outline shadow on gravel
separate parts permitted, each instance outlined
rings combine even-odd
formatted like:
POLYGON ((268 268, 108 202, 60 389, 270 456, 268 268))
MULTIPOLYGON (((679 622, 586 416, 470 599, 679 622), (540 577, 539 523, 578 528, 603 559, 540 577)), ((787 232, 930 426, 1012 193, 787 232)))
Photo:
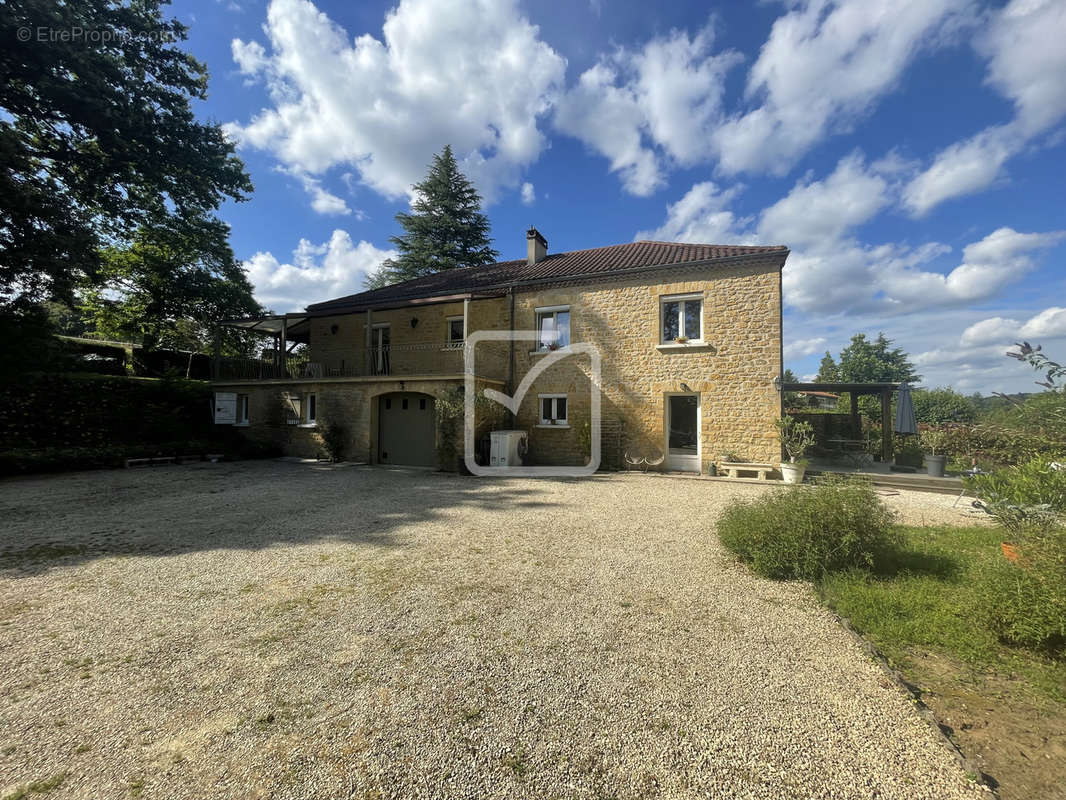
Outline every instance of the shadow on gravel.
POLYGON ((400 529, 450 518, 461 533, 463 517, 456 510, 469 509, 485 512, 559 507, 553 484, 573 479, 544 479, 533 482, 469 477, 412 469, 263 461, 208 465, 174 466, 132 471, 85 472, 0 482, 0 576, 24 577, 105 557, 151 555, 164 556, 219 549, 252 550, 330 540, 377 548, 406 546, 400 529))

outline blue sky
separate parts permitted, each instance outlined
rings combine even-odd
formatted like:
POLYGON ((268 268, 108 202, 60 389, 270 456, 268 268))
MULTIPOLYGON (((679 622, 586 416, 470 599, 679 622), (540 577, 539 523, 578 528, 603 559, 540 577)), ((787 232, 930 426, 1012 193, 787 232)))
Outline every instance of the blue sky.
POLYGON ((1019 337, 1042 343, 1050 353, 1066 356, 1066 53, 1066 5, 1059 0, 1022 0, 989 4, 958 0, 749 3, 512 2, 508 0, 408 0, 398 3, 312 3, 305 0, 194 0, 172 8, 191 27, 188 47, 211 71, 210 96, 199 112, 224 124, 237 141, 257 189, 251 201, 222 209, 261 302, 280 312, 361 289, 364 275, 388 255, 395 219, 434 154, 448 142, 484 197, 501 259, 525 256, 524 230, 535 223, 554 252, 646 239, 787 245, 793 250, 784 274, 786 363, 800 376, 813 374, 824 350, 839 351, 854 333, 883 331, 913 355, 928 386, 949 385, 963 391, 1030 390, 1034 375, 1002 354, 1019 337))

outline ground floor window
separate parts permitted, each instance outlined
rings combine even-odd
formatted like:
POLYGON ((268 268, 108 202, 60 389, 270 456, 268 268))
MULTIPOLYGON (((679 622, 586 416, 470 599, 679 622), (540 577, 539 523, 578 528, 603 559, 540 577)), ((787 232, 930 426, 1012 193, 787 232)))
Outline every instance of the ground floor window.
POLYGON ((317 393, 310 392, 303 395, 303 408, 304 412, 303 419, 303 424, 310 425, 316 424, 317 412, 317 393))
POLYGON ((238 394, 236 408, 236 425, 247 425, 249 422, 249 395, 245 394, 238 394))
POLYGON ((567 394, 544 394, 538 396, 540 407, 540 425, 568 425, 567 415, 568 411, 567 394))

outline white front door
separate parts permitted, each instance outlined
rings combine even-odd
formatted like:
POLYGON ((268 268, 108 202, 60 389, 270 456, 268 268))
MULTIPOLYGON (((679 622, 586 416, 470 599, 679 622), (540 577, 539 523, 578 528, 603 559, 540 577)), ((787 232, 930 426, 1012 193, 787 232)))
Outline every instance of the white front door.
POLYGON ((665 396, 666 410, 666 458, 667 468, 672 470, 696 472, 701 472, 700 451, 700 396, 696 394, 669 394, 665 396))

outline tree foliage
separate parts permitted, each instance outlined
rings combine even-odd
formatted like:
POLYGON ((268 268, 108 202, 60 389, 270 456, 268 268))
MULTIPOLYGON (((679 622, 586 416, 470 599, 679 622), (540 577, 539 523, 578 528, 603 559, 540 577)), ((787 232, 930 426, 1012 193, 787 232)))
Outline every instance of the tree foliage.
POLYGON ((162 17, 160 0, 140 0, 129 4, 103 0, 57 3, 46 0, 21 0, 0 4, 0 29, 10 32, 0 54, 0 206, 0 304, 27 305, 50 296, 69 300, 76 282, 95 275, 103 248, 131 239, 136 230, 165 218, 207 218, 226 199, 243 200, 252 187, 244 167, 218 124, 197 121, 190 102, 206 98, 207 69, 176 45, 187 37, 182 23, 162 17), (30 32, 27 42, 13 34, 19 29, 30 32), (80 31, 86 35, 55 36, 80 31))
POLYGON ((815 378, 815 382, 824 383, 839 382, 839 373, 837 364, 830 352, 826 351, 820 363, 818 372, 815 378))
POLYGON ((853 336, 849 345, 841 351, 836 370, 839 382, 855 383, 898 382, 907 382, 912 384, 920 382, 921 376, 916 373, 908 355, 900 347, 892 347, 893 342, 880 332, 872 343, 862 332, 853 336))
MULTIPOLYGON (((107 248, 103 251, 98 283, 85 292, 83 307, 94 324, 95 332, 106 338, 138 342, 147 349, 164 348, 204 352, 211 348, 215 324, 221 319, 254 315, 262 312, 241 265, 236 261, 228 242, 228 226, 213 217, 199 217, 139 229, 129 246, 107 248)), ((237 341, 227 341, 227 350, 242 349, 237 341)), ((231 339, 238 334, 227 332, 231 339)))
POLYGON ((917 422, 932 425, 940 425, 957 422, 973 422, 978 417, 978 409, 971 398, 963 395, 950 388, 938 388, 934 389, 914 389, 911 394, 915 415, 917 422))
POLYGON ((491 247, 489 219, 481 212, 481 199, 473 185, 459 170, 450 145, 446 145, 441 153, 435 156, 424 180, 413 187, 415 196, 411 213, 400 212, 395 217, 405 231, 403 235, 390 237, 399 252, 396 258, 387 260, 367 281, 368 288, 376 288, 446 270, 490 264, 498 258, 498 252, 491 247))

